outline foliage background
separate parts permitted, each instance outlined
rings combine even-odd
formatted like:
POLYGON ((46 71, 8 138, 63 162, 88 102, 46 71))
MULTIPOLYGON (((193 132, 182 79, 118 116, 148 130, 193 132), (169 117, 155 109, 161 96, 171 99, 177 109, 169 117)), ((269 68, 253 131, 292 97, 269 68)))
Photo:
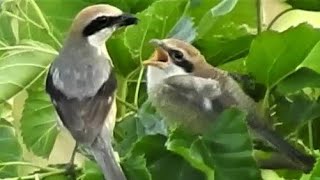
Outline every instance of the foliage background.
MULTIPOLYGON (((259 0, 130 0, 126 1, 112 0, 0 0, 0 148, 0 178, 15 179, 20 176, 24 179, 66 179, 65 169, 58 163, 65 163, 69 159, 74 143, 71 137, 64 133, 57 127, 55 112, 43 88, 44 78, 50 63, 58 53, 73 17, 81 9, 89 5, 99 3, 108 3, 114 5, 127 12, 136 13, 140 20, 139 25, 118 32, 107 44, 117 72, 117 77, 120 85, 118 91, 118 114, 119 122, 115 130, 115 145, 126 173, 130 179, 259 179, 262 175, 264 179, 312 179, 319 178, 320 174, 318 165, 308 176, 300 172, 285 170, 271 171, 259 170, 253 160, 252 153, 252 145, 243 121, 243 114, 234 109, 226 110, 212 129, 211 134, 206 134, 202 138, 190 136, 177 131, 168 133, 160 118, 152 109, 146 99, 144 69, 140 63, 151 55, 152 48, 147 42, 152 38, 176 37, 191 42, 200 49, 210 63, 232 72, 251 75, 256 81, 254 93, 264 109, 271 109, 275 127, 280 132, 293 144, 317 156, 320 143, 318 131, 320 111, 319 99, 320 73, 319 50, 320 30, 306 23, 300 24, 282 20, 286 16, 296 16, 291 12, 320 11, 320 3, 316 0, 287 0, 281 4, 286 13, 278 19, 268 14, 273 3, 281 0, 265 1, 262 7, 259 0), (274 28, 281 32, 270 31, 274 28)), ((101 174, 95 163, 78 153, 77 158, 78 179, 102 179, 101 174)))

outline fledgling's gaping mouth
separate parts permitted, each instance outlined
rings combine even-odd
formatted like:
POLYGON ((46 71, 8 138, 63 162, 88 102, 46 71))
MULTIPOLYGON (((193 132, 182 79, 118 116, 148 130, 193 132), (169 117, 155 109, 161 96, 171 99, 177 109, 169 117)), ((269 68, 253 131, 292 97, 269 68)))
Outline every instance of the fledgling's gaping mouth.
POLYGON ((148 66, 154 66, 162 69, 166 67, 167 67, 169 59, 168 58, 168 54, 165 47, 161 41, 156 39, 153 39, 149 42, 151 43, 155 46, 156 46, 155 52, 153 54, 149 59, 143 62, 143 65, 148 66))

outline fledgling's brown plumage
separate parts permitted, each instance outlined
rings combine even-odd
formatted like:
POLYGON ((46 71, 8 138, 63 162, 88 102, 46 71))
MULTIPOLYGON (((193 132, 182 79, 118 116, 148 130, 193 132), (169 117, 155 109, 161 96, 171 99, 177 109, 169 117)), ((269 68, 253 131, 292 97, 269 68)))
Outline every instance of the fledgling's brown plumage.
POLYGON ((296 163, 299 168, 308 173, 312 169, 316 159, 299 151, 292 146, 266 124, 263 116, 257 109, 257 104, 243 91, 238 83, 231 77, 229 73, 208 64, 202 54, 192 45, 181 40, 173 39, 167 39, 161 40, 155 39, 150 42, 156 46, 156 52, 143 64, 148 65, 147 78, 148 95, 158 112, 168 120, 169 124, 177 123, 185 128, 196 133, 200 133, 206 130, 210 122, 214 121, 223 110, 232 107, 236 107, 243 111, 247 112, 247 124, 253 132, 271 144, 280 152, 286 155, 292 161, 296 163))

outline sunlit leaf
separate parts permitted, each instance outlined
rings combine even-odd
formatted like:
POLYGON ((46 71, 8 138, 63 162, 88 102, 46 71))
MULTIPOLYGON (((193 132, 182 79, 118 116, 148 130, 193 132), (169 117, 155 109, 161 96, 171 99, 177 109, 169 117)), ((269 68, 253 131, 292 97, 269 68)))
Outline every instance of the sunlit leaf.
POLYGON ((23 139, 23 141, 27 148, 37 155, 46 158, 48 158, 51 152, 57 136, 58 135, 57 122, 57 115, 53 106, 47 94, 45 93, 44 88, 43 78, 41 78, 29 89, 28 93, 28 97, 25 103, 25 105, 21 120, 21 132, 23 139))
POLYGON ((18 176, 18 167, 16 166, 2 166, 1 164, 4 163, 14 161, 20 161, 22 158, 22 149, 19 143, 14 129, 9 122, 8 122, 4 119, 0 118, 0 169, 0 178, 14 177, 18 176))
POLYGON ((39 46, 21 45, 12 47, 12 49, 17 49, 6 52, 9 54, 0 59, 0 103, 11 98, 21 91, 26 89, 28 87, 38 78, 45 73, 51 61, 53 60, 55 51, 46 45, 39 46))
POLYGON ((311 25, 306 24, 302 24, 298 26, 290 29, 281 33, 267 31, 263 33, 253 41, 249 55, 246 61, 247 69, 254 76, 258 82, 262 83, 269 88, 273 87, 300 68, 305 67, 309 68, 317 72, 320 72, 319 65, 316 63, 318 59, 316 55, 320 53, 319 48, 320 32, 312 27, 311 25), (305 36, 301 36, 301 34, 305 34, 305 36))

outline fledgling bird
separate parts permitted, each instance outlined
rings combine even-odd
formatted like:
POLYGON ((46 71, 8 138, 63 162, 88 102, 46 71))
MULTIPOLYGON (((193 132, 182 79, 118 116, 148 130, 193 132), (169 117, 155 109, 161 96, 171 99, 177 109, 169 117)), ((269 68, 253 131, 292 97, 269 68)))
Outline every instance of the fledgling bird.
POLYGON ((251 131, 270 143, 281 153, 285 155, 292 161, 296 163, 303 171, 308 172, 312 169, 315 162, 315 158, 298 151, 265 123, 264 118, 258 110, 257 105, 253 99, 246 95, 237 82, 231 77, 229 73, 210 65, 196 48, 189 44, 183 41, 175 39, 166 39, 162 40, 154 39, 149 41, 156 46, 156 52, 143 64, 148 66, 147 73, 147 89, 149 98, 156 109, 167 121, 169 125, 178 125, 192 133, 200 134, 207 130, 212 121, 216 119, 225 109, 232 107, 236 107, 247 113, 247 124, 251 131))
POLYGON ((112 145, 113 130, 116 119, 115 95, 117 84, 110 57, 108 54, 105 43, 115 30, 121 27, 136 24, 138 19, 132 15, 124 13, 118 8, 105 4, 99 4, 87 7, 80 11, 75 18, 71 26, 69 34, 65 41, 63 46, 58 55, 53 62, 49 70, 46 81, 46 90, 50 97, 59 116, 63 126, 68 130, 77 143, 85 146, 94 156, 97 162, 101 168, 106 179, 111 180, 125 180, 126 178, 119 164, 114 156, 112 145))

